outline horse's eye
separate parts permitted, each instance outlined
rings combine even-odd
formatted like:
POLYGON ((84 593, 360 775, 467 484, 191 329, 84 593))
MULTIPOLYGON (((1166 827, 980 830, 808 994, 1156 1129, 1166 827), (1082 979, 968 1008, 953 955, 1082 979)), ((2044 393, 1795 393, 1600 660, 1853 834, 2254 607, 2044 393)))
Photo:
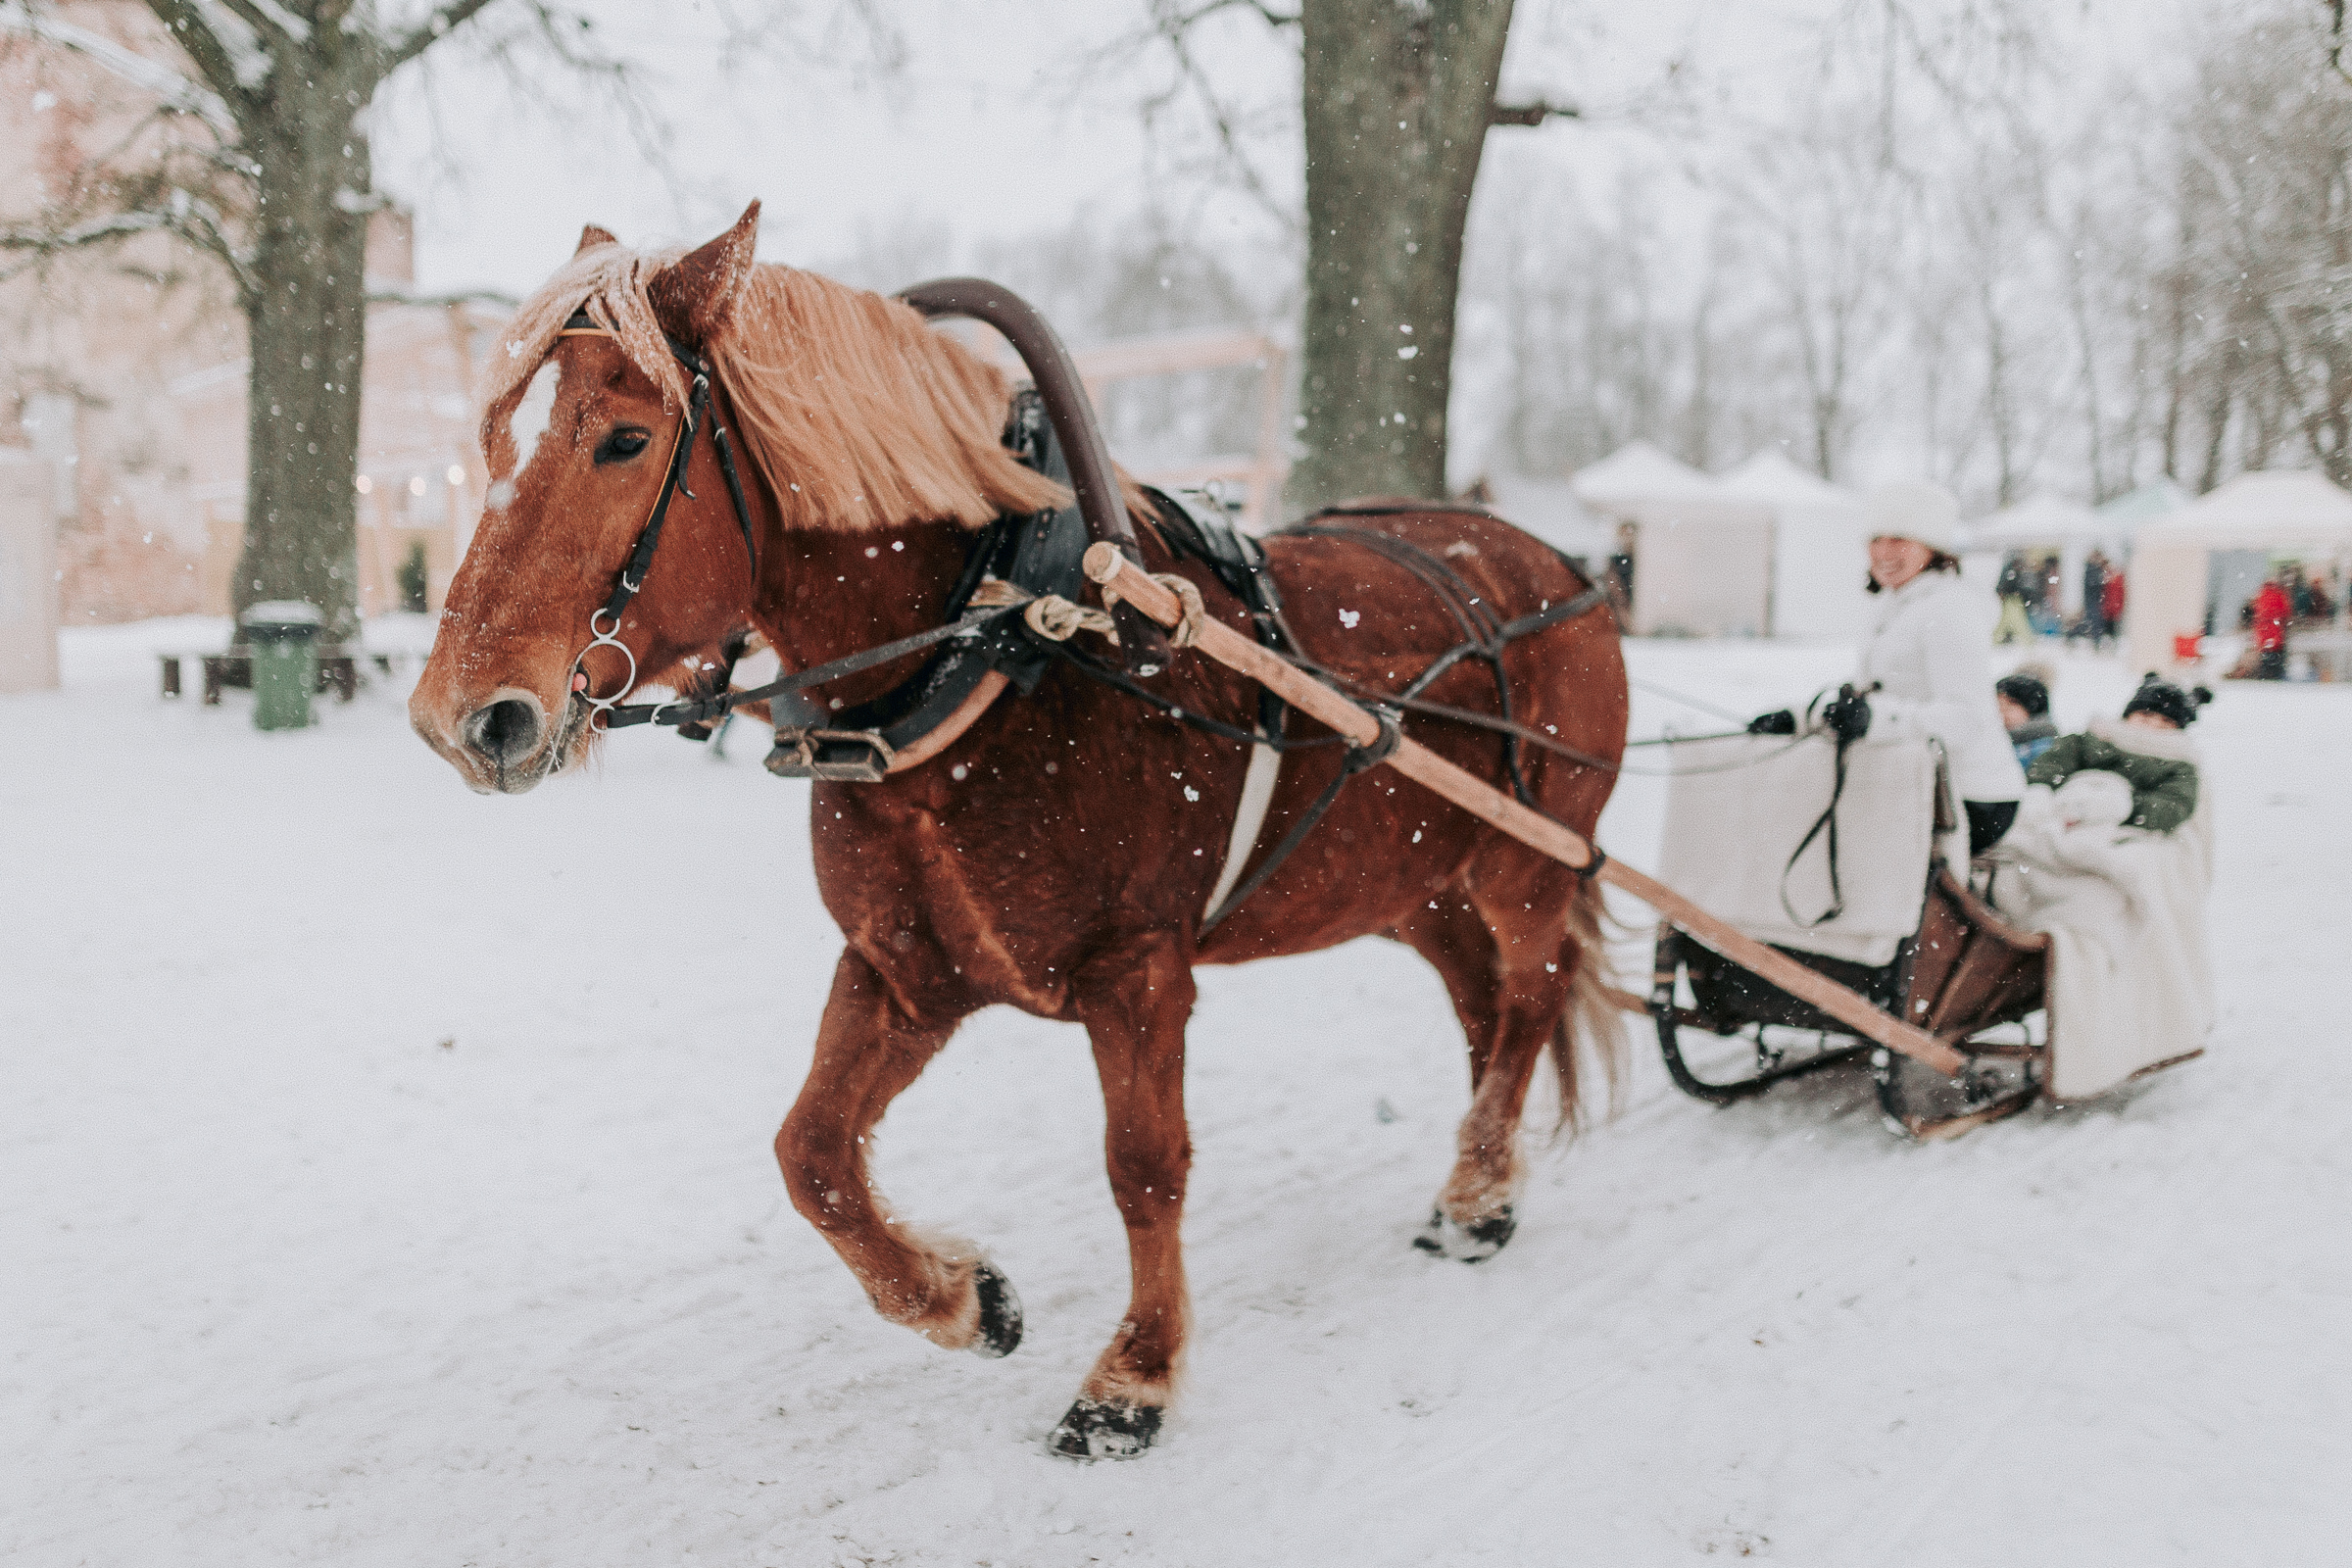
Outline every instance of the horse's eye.
POLYGON ((616 428, 608 435, 595 453, 594 462, 599 465, 629 460, 643 452, 650 443, 650 433, 642 428, 625 426, 616 428))

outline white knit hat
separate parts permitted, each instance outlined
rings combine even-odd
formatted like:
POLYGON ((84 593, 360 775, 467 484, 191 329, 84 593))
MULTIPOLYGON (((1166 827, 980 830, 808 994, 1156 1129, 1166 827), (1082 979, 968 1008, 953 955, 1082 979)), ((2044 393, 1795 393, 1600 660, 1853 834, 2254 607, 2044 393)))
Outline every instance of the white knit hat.
POLYGON ((1958 555, 1959 511, 1955 498, 1941 486, 1923 481, 1909 481, 1876 487, 1865 494, 1864 503, 1871 537, 1897 537, 1912 540, 1943 553, 1958 555))

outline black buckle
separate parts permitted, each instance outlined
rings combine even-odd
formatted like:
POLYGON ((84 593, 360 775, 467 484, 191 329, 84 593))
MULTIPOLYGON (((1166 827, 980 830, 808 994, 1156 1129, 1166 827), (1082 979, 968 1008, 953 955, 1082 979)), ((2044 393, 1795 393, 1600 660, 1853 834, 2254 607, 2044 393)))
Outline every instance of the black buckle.
POLYGON ((818 779, 853 782, 879 782, 885 778, 894 756, 892 746, 877 731, 852 731, 810 727, 781 727, 775 731, 775 744, 763 764, 772 775, 793 779, 818 779))

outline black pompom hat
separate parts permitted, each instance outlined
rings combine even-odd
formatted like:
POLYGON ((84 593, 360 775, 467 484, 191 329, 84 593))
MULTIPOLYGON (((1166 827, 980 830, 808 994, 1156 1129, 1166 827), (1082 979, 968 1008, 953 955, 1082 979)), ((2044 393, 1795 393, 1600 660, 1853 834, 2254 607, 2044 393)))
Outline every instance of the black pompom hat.
POLYGON ((2186 692, 2150 671, 2122 711, 2126 718, 2138 711, 2150 711, 2170 720, 2178 727, 2184 729, 2195 720, 2198 709, 2212 700, 2212 693, 2202 685, 2186 692))

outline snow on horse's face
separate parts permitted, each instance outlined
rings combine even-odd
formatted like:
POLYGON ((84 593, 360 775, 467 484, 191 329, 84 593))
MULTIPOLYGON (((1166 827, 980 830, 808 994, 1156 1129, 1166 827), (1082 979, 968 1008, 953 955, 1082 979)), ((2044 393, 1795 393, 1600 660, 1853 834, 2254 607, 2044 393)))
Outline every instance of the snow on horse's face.
POLYGON ((477 530, 450 589, 432 653, 409 706, 414 727, 478 792, 519 793, 582 760, 594 739, 586 694, 617 699, 633 684, 678 685, 738 623, 751 590, 744 546, 710 441, 697 438, 640 594, 623 612, 617 636, 626 649, 592 647, 592 627, 660 495, 680 433, 686 387, 662 337, 696 346, 749 261, 756 207, 733 230, 642 280, 597 276, 598 254, 618 255, 610 235, 591 226, 564 273, 595 274, 600 298, 633 286, 651 309, 611 335, 565 334, 561 327, 585 292, 548 288, 522 311, 507 336, 482 433, 492 480, 477 530))

